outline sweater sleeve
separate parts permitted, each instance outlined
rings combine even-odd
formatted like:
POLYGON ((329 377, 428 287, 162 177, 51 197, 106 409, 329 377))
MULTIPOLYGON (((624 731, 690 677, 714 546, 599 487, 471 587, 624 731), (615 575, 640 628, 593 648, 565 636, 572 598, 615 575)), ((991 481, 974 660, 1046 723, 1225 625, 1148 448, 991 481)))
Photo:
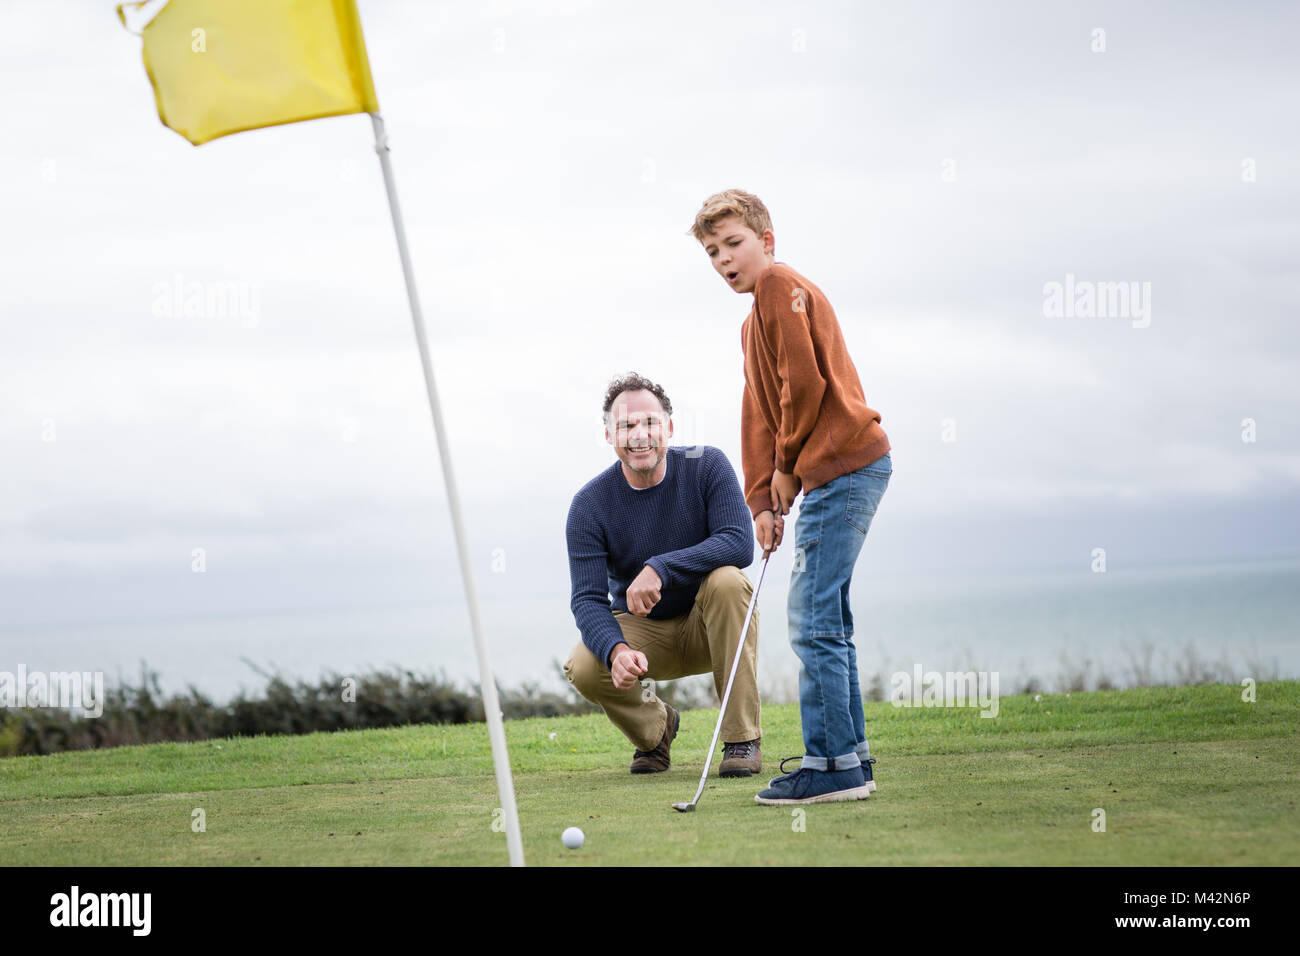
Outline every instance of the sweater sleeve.
POLYGON ((725 454, 715 448, 708 448, 701 466, 707 517, 708 537, 696 545, 652 557, 645 563, 658 573, 665 589, 679 585, 686 579, 703 577, 718 568, 731 565, 742 568, 749 566, 753 561, 752 522, 735 472, 725 454))
POLYGON ((585 646, 608 668, 610 651, 623 640, 622 633, 613 616, 609 597, 608 554, 602 531, 579 494, 574 499, 567 518, 566 532, 571 581, 571 609, 585 646))
POLYGON ((742 466, 745 482, 744 488, 745 500, 754 519, 764 511, 772 510, 771 497, 771 484, 775 466, 775 437, 768 427, 761 413, 759 403, 750 386, 747 382, 742 394, 741 435, 742 466))
POLYGON ((793 277, 778 271, 765 276, 758 291, 758 312, 763 321, 763 330, 777 357, 777 372, 780 382, 780 421, 775 441, 775 467, 785 473, 794 473, 800 452, 817 421, 827 384, 818 363, 812 339, 808 309, 812 299, 811 290, 800 287, 793 277))

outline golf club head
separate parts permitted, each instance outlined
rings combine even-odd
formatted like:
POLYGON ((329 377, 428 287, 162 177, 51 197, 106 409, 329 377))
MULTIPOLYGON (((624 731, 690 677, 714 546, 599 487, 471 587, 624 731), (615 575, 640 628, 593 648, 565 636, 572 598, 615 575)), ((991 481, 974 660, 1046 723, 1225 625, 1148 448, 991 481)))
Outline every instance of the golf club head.
POLYGON ((695 810, 695 803, 676 802, 672 804, 672 808, 680 812, 691 812, 695 810))

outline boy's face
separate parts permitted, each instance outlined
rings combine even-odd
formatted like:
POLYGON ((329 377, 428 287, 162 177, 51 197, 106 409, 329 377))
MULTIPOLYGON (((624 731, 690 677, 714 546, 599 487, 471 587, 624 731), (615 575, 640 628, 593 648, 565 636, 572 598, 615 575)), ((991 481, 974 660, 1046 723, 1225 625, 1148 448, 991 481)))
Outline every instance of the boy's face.
POLYGON ((774 238, 772 231, 767 229, 760 237, 737 216, 729 215, 715 222, 713 232, 706 235, 702 243, 715 269, 735 292, 752 293, 760 273, 773 262, 774 238))

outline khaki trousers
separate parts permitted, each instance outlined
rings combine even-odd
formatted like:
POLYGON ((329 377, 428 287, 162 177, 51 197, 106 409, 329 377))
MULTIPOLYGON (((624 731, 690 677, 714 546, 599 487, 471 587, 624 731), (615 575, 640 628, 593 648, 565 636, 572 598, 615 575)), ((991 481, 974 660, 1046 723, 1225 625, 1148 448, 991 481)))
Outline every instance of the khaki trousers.
MULTIPOLYGON (((670 680, 695 674, 712 673, 719 702, 725 689, 753 586, 740 568, 728 566, 713 571, 702 581, 692 611, 674 619, 658 621, 618 611, 613 612, 627 646, 644 654, 649 668, 641 680, 670 680)), ((609 669, 580 641, 564 665, 565 675, 583 697, 602 708, 613 724, 641 751, 654 750, 664 736, 667 718, 665 706, 649 688, 638 683, 626 690, 615 689, 609 669)), ((760 706, 756 675, 758 616, 757 608, 752 619, 720 734, 724 743, 746 742, 761 737, 760 706)))

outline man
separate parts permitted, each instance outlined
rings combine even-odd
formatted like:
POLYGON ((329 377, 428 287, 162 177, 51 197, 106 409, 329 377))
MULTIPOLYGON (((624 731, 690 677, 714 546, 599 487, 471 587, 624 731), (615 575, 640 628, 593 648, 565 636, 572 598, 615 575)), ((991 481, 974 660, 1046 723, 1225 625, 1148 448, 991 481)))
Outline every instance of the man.
MULTIPOLYGON (((566 524, 572 591, 571 607, 582 638, 563 667, 569 680, 585 698, 599 706, 636 747, 631 773, 655 773, 670 769, 670 745, 679 728, 679 712, 654 696, 652 681, 712 672, 720 700, 733 662, 753 587, 740 568, 752 563, 752 520, 732 465, 720 450, 705 445, 686 450, 667 446, 673 432, 671 403, 660 386, 634 373, 612 381, 603 403, 606 440, 613 446, 619 461, 586 484, 574 497, 566 524)), ((760 705, 756 677, 758 614, 754 614, 723 723, 724 758, 719 771, 722 777, 747 777, 761 771, 760 705)))

